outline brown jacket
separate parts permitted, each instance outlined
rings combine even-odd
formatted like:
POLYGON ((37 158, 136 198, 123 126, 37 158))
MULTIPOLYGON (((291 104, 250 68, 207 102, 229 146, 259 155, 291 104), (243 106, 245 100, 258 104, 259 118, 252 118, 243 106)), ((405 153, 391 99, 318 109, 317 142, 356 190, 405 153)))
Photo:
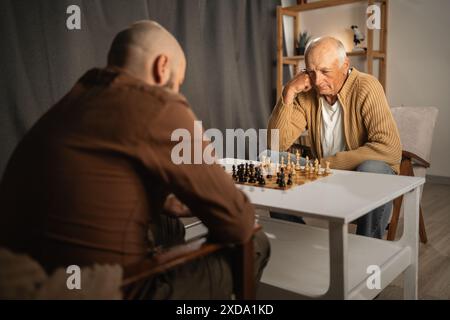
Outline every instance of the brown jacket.
POLYGON ((194 139, 194 114, 183 97, 160 87, 152 87, 118 69, 94 69, 87 72, 67 95, 44 115, 25 136, 12 155, 0 185, 0 245, 5 245, 17 251, 30 253, 48 269, 71 264, 86 265, 94 262, 127 264, 136 262, 146 256, 155 244, 151 240, 158 232, 158 220, 166 195, 172 192, 188 206, 208 227, 212 239, 221 242, 237 242, 249 239, 254 224, 254 209, 243 193, 238 190, 219 165, 174 165, 171 160, 171 150, 179 141, 171 142, 171 133, 178 128, 187 128, 194 139), (149 225, 152 231, 148 237, 149 225))
MULTIPOLYGON (((337 96, 343 108, 344 131, 346 150, 328 158, 333 168, 347 170, 354 170, 358 165, 367 160, 378 160, 386 162, 398 173, 402 149, 398 130, 392 115, 382 87, 378 80, 372 76, 353 69, 337 96)), ((314 89, 308 92, 299 94, 291 105, 285 105, 281 98, 277 104, 269 120, 268 129, 279 129, 280 141, 280 150, 287 150, 307 128, 311 142, 314 156, 322 159, 321 135, 322 116, 318 96, 314 89)))

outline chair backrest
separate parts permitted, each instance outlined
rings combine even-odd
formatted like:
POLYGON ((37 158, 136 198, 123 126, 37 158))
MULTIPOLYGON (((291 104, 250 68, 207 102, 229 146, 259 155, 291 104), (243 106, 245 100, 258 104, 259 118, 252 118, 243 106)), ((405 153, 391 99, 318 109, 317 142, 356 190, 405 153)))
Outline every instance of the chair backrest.
POLYGON ((438 114, 438 109, 435 107, 393 107, 391 110, 399 130, 403 150, 411 152, 417 155, 428 162, 430 162, 431 149, 434 129, 438 114))

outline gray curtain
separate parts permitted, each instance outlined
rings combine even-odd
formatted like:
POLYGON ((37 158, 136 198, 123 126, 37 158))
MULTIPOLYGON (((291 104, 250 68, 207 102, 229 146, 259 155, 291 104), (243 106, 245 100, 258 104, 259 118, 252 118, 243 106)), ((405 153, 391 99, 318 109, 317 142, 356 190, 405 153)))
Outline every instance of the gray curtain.
POLYGON ((275 101, 276 20, 275 8, 279 1, 266 0, 60 0, 2 0, 0 4, 0 37, 2 45, 0 51, 0 177, 13 150, 23 135, 45 111, 61 98, 84 72, 93 67, 105 67, 107 51, 115 34, 136 20, 153 19, 159 22, 177 37, 185 51, 188 62, 186 80, 181 90, 190 102, 193 110, 206 128, 231 129, 265 128, 268 117, 275 101), (66 20, 69 16, 66 12, 67 7, 74 4, 81 8, 81 30, 66 30, 66 20))

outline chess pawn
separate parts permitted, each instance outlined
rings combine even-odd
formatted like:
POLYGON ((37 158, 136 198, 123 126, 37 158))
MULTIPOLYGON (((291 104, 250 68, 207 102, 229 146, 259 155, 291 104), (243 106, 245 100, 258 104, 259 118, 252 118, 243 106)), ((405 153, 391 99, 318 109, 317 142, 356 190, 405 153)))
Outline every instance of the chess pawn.
POLYGON ((261 159, 261 163, 263 167, 266 166, 266 160, 267 160, 266 156, 262 156, 261 159))
POLYGON ((306 157, 305 172, 306 173, 308 174, 310 170, 310 166, 309 159, 310 158, 306 157))
POLYGON ((296 174, 296 169, 294 168, 292 168, 291 172, 292 176, 294 176, 295 178, 296 174))
POLYGON ((287 185, 292 185, 293 183, 292 178, 292 174, 289 174, 288 177, 287 185))
POLYGON ((317 174, 319 173, 319 163, 318 159, 315 159, 314 164, 314 173, 317 174))
POLYGON ((272 177, 272 168, 270 164, 267 170, 267 174, 266 178, 269 179, 273 178, 272 177))
POLYGON ((324 174, 324 169, 323 171, 322 166, 320 162, 319 164, 318 171, 318 175, 320 175, 320 176, 324 174))
POLYGON ((324 162, 326 163, 325 173, 326 175, 331 174, 330 163, 329 161, 324 162))

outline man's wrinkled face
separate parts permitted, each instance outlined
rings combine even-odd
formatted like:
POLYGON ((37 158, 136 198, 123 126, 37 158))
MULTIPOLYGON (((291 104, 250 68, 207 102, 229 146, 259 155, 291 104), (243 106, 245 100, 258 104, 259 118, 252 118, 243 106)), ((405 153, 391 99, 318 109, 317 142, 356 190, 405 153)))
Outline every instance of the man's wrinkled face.
POLYGON ((344 83, 346 79, 348 71, 348 60, 346 59, 342 65, 337 57, 334 50, 330 50, 325 47, 319 47, 313 48, 309 53, 306 62, 306 69, 309 76, 315 89, 320 95, 331 96, 337 95, 344 83))

